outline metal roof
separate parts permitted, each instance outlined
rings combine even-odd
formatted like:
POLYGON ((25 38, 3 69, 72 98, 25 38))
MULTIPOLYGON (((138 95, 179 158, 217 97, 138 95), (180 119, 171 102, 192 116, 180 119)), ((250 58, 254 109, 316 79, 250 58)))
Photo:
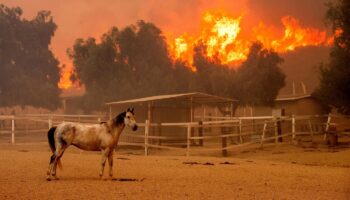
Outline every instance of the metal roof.
POLYGON ((289 101, 298 100, 306 98, 308 98, 313 97, 309 94, 304 94, 306 95, 296 96, 282 97, 276 98, 276 101, 289 101))
POLYGON ((152 96, 134 99, 119 101, 106 103, 106 105, 127 104, 136 103, 149 102, 165 100, 177 99, 181 99, 191 101, 191 97, 193 102, 198 103, 223 103, 236 102, 237 100, 232 99, 224 97, 217 96, 204 93, 196 92, 192 92, 194 93, 190 93, 174 94, 164 95, 152 96))

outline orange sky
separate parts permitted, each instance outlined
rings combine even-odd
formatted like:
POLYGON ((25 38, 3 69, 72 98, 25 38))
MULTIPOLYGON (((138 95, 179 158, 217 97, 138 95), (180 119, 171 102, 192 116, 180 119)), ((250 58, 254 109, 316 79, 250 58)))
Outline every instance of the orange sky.
POLYGON ((252 27, 262 21, 266 24, 277 27, 281 27, 281 17, 288 15, 294 16, 307 26, 311 26, 324 29, 324 14, 325 10, 324 3, 328 0, 229 0, 130 0, 126 1, 122 0, 63 0, 59 1, 47 0, 3 0, 2 3, 9 7, 19 6, 24 10, 23 17, 30 19, 40 10, 50 10, 58 27, 52 42, 51 46, 54 53, 58 58, 61 64, 65 64, 69 66, 70 61, 66 55, 66 49, 72 46, 76 38, 86 38, 90 36, 98 38, 112 26, 116 26, 122 28, 128 25, 133 24, 140 19, 152 22, 162 29, 167 36, 177 37, 184 32, 188 32, 195 36, 199 32, 200 22, 200 18, 204 11, 211 10, 224 10, 227 12, 238 16, 243 14, 244 18, 242 22, 243 29, 250 33, 252 27))

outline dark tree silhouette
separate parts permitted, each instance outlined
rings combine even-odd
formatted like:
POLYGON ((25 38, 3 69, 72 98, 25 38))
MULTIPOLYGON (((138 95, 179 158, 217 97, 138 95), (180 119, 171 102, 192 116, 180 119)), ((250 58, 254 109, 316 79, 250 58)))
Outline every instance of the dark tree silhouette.
POLYGON ((334 44, 331 50, 329 63, 320 65, 320 87, 315 91, 314 95, 324 102, 324 104, 335 107, 340 113, 350 114, 350 1, 346 0, 337 0, 336 2, 328 4, 329 8, 327 14, 328 21, 332 24, 332 28, 334 35, 334 44))
POLYGON ((264 49, 261 43, 257 42, 252 45, 247 59, 237 71, 235 79, 233 82, 233 95, 236 96, 242 105, 267 105, 272 106, 280 89, 285 85, 285 76, 279 67, 279 65, 283 60, 277 53, 271 50, 264 49))
POLYGON ((60 102, 59 95, 60 91, 57 85, 59 78, 59 73, 58 62, 49 48, 51 40, 57 27, 53 20, 49 11, 40 11, 34 19, 30 20, 21 18, 22 13, 22 9, 18 7, 12 8, 7 7, 1 4, 0 7, 0 106, 29 105, 54 109, 60 106, 60 102))

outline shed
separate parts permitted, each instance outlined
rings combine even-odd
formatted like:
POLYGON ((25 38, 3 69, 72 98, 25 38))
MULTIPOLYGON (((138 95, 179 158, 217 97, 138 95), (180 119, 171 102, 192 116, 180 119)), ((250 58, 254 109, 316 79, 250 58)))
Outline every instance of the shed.
MULTIPOLYGON (((161 136, 174 137, 170 140, 163 140, 162 143, 169 143, 169 145, 186 145, 187 132, 187 128, 183 126, 162 126, 161 123, 172 123, 191 122, 203 120, 206 115, 222 114, 222 112, 228 113, 232 116, 234 115, 234 111, 237 105, 237 101, 232 99, 208 94, 197 92, 192 93, 172 94, 146 97, 121 101, 111 102, 105 104, 109 107, 110 118, 125 110, 129 107, 134 107, 135 111, 136 119, 138 123, 144 123, 147 119, 150 123, 158 125, 149 127, 149 132, 150 136, 161 136)), ((143 143, 140 139, 127 136, 125 133, 121 138, 121 140, 126 142, 143 143)), ((156 142, 160 144, 162 140, 149 140, 151 144, 156 142)), ((191 130, 191 135, 195 134, 193 127, 191 130)), ((144 133, 135 133, 139 135, 144 133)))
POLYGON ((216 109, 223 110, 223 109, 227 110, 232 117, 234 115, 234 111, 237 106, 237 100, 198 92, 189 93, 173 94, 153 96, 127 100, 111 102, 106 103, 109 108, 110 118, 129 107, 134 107, 138 122, 144 122, 146 119, 153 123, 168 122, 194 122, 197 114, 201 114, 203 116, 209 112, 216 109))
POLYGON ((277 116, 282 115, 286 116, 297 115, 317 115, 328 114, 328 110, 316 99, 313 96, 307 94, 295 96, 276 97, 275 104, 273 107, 265 106, 256 106, 252 108, 244 109, 246 108, 239 108, 236 112, 236 116, 277 116))

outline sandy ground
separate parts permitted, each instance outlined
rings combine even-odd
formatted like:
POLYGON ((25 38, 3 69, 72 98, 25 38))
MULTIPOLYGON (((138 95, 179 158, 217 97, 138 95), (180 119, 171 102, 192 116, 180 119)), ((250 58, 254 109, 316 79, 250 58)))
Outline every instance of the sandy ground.
POLYGON ((63 171, 58 171, 59 180, 49 182, 45 180, 50 153, 48 147, 43 144, 32 145, 28 144, 18 145, 2 145, 0 147, 0 199, 314 199, 350 199, 350 150, 343 149, 339 150, 319 149, 307 150, 290 146, 267 147, 263 150, 245 151, 226 158, 210 157, 197 157, 165 156, 161 155, 145 157, 140 155, 131 155, 121 151, 114 155, 114 173, 117 180, 99 179, 98 175, 100 159, 100 155, 95 152, 82 152, 71 146, 63 157, 63 171))

